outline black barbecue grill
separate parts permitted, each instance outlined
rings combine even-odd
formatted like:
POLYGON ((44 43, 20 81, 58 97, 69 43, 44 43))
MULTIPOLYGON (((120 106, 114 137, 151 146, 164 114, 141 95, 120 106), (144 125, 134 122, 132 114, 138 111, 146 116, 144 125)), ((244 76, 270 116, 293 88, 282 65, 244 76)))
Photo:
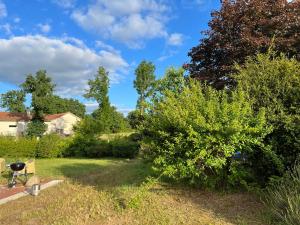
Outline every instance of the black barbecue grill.
POLYGON ((25 167, 27 165, 23 162, 14 162, 16 163, 12 163, 7 166, 12 170, 11 177, 11 179, 9 181, 9 187, 15 187, 15 186, 17 182, 17 178, 20 176, 24 175, 25 177, 25 183, 27 180, 27 174, 26 169, 25 169, 25 173, 20 173, 20 171, 22 171, 25 167))

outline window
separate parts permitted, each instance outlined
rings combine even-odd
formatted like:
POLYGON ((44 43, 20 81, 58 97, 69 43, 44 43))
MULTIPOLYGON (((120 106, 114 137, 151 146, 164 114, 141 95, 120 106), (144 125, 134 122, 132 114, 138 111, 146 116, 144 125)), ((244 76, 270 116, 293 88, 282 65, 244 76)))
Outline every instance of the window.
POLYGON ((17 127, 17 125, 9 125, 10 129, 11 128, 17 127))

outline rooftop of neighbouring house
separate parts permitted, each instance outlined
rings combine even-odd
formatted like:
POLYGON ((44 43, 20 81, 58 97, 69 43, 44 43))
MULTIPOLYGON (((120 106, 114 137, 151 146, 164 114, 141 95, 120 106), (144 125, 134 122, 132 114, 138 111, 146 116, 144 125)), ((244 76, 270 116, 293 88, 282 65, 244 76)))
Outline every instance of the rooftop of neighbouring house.
MULTIPOLYGON (((25 113, 18 113, 4 112, 0 112, 0 121, 16 122, 21 121, 28 121, 33 117, 25 113)), ((45 118, 44 116, 45 121, 51 121, 59 118, 63 116, 69 112, 67 112, 65 113, 53 114, 45 115, 45 118)))

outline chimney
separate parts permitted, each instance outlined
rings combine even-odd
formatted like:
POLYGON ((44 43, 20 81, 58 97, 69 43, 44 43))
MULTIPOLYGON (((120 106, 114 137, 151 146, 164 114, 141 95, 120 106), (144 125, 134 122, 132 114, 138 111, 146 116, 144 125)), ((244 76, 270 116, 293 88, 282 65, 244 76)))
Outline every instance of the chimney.
POLYGON ((27 107, 26 110, 26 116, 29 118, 27 119, 31 119, 31 113, 30 108, 27 107))

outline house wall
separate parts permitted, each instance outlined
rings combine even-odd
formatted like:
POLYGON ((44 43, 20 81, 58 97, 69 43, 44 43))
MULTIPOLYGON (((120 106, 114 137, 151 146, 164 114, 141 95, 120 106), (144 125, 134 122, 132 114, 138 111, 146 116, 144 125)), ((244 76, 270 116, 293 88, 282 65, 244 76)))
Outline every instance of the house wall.
MULTIPOLYGON (((47 125, 47 130, 44 134, 54 133, 56 132, 65 135, 69 135, 73 134, 73 129, 74 125, 80 121, 80 118, 76 116, 71 113, 67 113, 61 117, 56 119, 49 122, 45 122, 47 125)), ((27 127, 27 122, 21 121, 18 122, 0 121, 0 135, 9 136, 20 136, 25 133, 25 131, 27 127), (16 126, 14 127, 9 127, 11 126, 16 126)))
POLYGON ((80 121, 80 118, 70 113, 65 114, 65 115, 50 122, 46 122, 47 126, 48 126, 47 129, 46 134, 57 132, 65 135, 69 135, 73 134, 73 129, 74 125, 80 121))
POLYGON ((0 121, 0 135, 11 136, 17 136, 22 135, 26 128, 26 123, 22 121, 20 122, 18 122, 0 121), (14 127, 9 127, 11 126, 16 126, 14 127))

